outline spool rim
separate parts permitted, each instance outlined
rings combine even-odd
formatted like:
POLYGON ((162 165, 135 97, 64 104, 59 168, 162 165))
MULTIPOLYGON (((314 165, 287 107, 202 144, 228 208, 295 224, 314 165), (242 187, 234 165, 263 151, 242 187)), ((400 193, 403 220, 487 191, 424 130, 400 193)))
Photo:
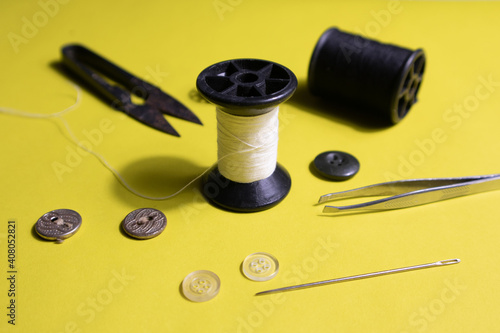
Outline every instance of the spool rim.
POLYGON ((310 59, 308 71, 308 87, 310 91, 313 95, 319 95, 319 89, 316 84, 317 80, 315 75, 317 74, 315 70, 318 58, 320 55, 322 49, 329 38, 329 35, 335 31, 338 31, 338 28, 332 27, 324 31, 316 43, 312 54, 310 59))
POLYGON ((288 172, 284 167, 277 163, 276 168, 272 175, 264 179, 245 184, 232 181, 221 175, 216 164, 204 178, 202 192, 207 200, 217 206, 226 210, 240 212, 257 212, 269 209, 280 203, 289 194, 291 187, 291 178, 288 172), (210 189, 214 190, 211 194, 210 189))
POLYGON ((202 96, 228 113, 243 116, 253 116, 266 113, 272 108, 288 100, 293 94, 297 87, 297 79, 291 70, 284 66, 267 60, 247 58, 241 58, 219 62, 208 67, 199 74, 196 84, 198 90, 202 96))
MULTIPOLYGON (((293 72, 284 66, 270 61, 246 58, 222 61, 208 67, 199 74, 196 84, 198 90, 203 97, 217 106, 220 110, 236 116, 258 116, 267 113, 290 98, 296 90, 298 84, 297 79, 293 72)), ((232 211, 241 212, 255 212, 268 209, 280 203, 288 194, 291 188, 291 178, 287 171, 277 163, 274 171, 269 177, 249 183, 239 183, 224 177, 220 174, 217 164, 203 178, 202 192, 208 201, 221 208, 232 211), (214 192, 210 193, 208 189, 211 185, 214 192)))
POLYGON ((402 120, 409 112, 411 108, 417 101, 417 95, 422 81, 426 63, 426 57, 423 49, 417 49, 410 55, 401 71, 398 81, 397 87, 394 91, 390 108, 391 120, 395 125, 402 120))
MULTIPOLYGON (((417 96, 423 77, 426 59, 424 52, 421 48, 414 51, 395 45, 380 42, 375 40, 345 32, 335 27, 331 27, 324 31, 317 41, 311 56, 308 72, 308 87, 311 94, 323 98, 351 104, 356 108, 372 110, 382 115, 384 122, 391 124, 397 124, 407 115, 412 105, 417 102, 417 96), (360 94, 340 88, 339 83, 345 77, 336 77, 334 73, 341 65, 336 64, 333 60, 341 48, 347 35, 348 38, 346 49, 357 54, 365 43, 404 50, 406 54, 399 61, 387 82, 383 91, 379 89, 377 96, 383 93, 383 100, 377 101, 367 94, 360 94)), ((363 86, 354 81, 348 82, 350 89, 359 89, 363 86)), ((353 73, 335 73, 339 75, 348 75, 353 73)), ((347 59, 347 65, 352 60, 347 59)))

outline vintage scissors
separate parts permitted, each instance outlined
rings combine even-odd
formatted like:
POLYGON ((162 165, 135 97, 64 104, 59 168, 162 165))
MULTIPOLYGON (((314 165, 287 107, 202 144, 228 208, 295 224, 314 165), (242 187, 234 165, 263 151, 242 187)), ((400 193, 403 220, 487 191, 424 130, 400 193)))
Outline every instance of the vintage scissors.
POLYGON ((447 178, 411 179, 388 182, 367 186, 351 190, 328 194, 321 196, 318 203, 322 203, 339 199, 345 199, 358 197, 381 196, 391 196, 384 198, 359 204, 344 206, 325 206, 322 213, 329 213, 359 211, 378 211, 411 207, 453 198, 489 191, 500 189, 500 174, 493 174, 493 175, 447 178))
POLYGON ((116 109, 120 110, 139 121, 156 129, 171 135, 180 136, 178 132, 167 122, 162 113, 195 123, 202 124, 196 115, 181 103, 155 86, 140 79, 83 46, 76 44, 71 44, 63 47, 62 52, 63 64, 89 84, 116 109), (136 104, 132 102, 131 93, 145 100, 144 105, 136 104), (109 83, 104 77, 116 83, 116 85, 109 83))

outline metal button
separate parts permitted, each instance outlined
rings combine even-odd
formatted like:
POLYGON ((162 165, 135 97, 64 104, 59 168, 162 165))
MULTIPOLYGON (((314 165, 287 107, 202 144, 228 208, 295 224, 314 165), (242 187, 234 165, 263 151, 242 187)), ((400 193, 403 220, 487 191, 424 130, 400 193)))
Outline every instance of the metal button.
POLYGON ((259 252, 248 255, 244 260, 242 264, 242 270, 245 276, 251 280, 256 281, 266 281, 271 279, 277 274, 279 269, 279 265, 278 261, 275 257, 270 254, 262 252, 259 252))
POLYGON ((35 228, 36 231, 39 236, 45 239, 61 242, 65 239, 70 237, 77 232, 81 225, 82 221, 80 214, 73 210, 67 209, 57 209, 44 214, 36 223, 35 228))
POLYGON ((314 166, 317 172, 322 176, 335 181, 343 181, 351 178, 360 170, 360 163, 355 157, 347 153, 339 151, 328 151, 320 154, 314 159, 314 166))
POLYGON ((210 271, 206 270, 199 270, 191 273, 186 276, 183 281, 182 286, 182 290, 185 297, 190 300, 194 302, 202 302, 210 300, 215 297, 218 293, 220 288, 220 280, 218 276, 214 273, 210 271))
POLYGON ((165 229, 167 222, 165 215, 161 211, 151 208, 142 208, 133 211, 126 216, 122 223, 123 230, 130 236, 139 239, 149 239, 157 236, 165 229))

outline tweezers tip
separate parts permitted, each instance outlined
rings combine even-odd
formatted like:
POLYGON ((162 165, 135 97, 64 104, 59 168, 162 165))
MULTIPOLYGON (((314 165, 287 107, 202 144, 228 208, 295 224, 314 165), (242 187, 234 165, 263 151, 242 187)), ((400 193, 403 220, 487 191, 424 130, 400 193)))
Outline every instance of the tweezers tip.
POLYGON ((340 211, 341 210, 337 207, 333 206, 325 206, 323 209, 323 213, 332 213, 340 211))

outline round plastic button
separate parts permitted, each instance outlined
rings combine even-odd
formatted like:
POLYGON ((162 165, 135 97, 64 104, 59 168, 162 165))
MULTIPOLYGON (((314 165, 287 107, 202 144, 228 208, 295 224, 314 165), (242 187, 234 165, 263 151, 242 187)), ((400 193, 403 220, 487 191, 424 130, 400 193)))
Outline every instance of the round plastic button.
POLYGON ((242 264, 242 270, 245 276, 251 280, 256 281, 266 281, 272 279, 278 272, 279 268, 279 264, 277 259, 273 256, 267 253, 259 252, 248 255, 244 260, 242 264))
POLYGON ((142 208, 133 211, 126 216, 122 223, 123 230, 130 236, 139 239, 147 239, 155 237, 161 233, 165 229, 167 222, 165 215, 161 211, 151 208, 142 208))
POLYGON ((191 273, 186 276, 183 281, 182 286, 183 293, 186 298, 194 302, 202 302, 210 300, 218 294, 220 286, 220 280, 218 276, 214 273, 210 271, 204 270, 199 270, 191 273))
POLYGON ((337 181, 341 181, 346 180, 351 178, 358 172, 360 168, 360 164, 358 160, 353 156, 347 153, 339 151, 328 151, 320 154, 315 158, 314 162, 314 166, 316 170, 320 175, 329 179, 337 181))
POLYGON ((65 239, 70 237, 77 232, 81 225, 82 221, 80 214, 73 210, 67 209, 57 209, 44 214, 43 216, 38 219, 35 226, 35 230, 40 237, 50 240, 54 240, 61 242, 65 239))

